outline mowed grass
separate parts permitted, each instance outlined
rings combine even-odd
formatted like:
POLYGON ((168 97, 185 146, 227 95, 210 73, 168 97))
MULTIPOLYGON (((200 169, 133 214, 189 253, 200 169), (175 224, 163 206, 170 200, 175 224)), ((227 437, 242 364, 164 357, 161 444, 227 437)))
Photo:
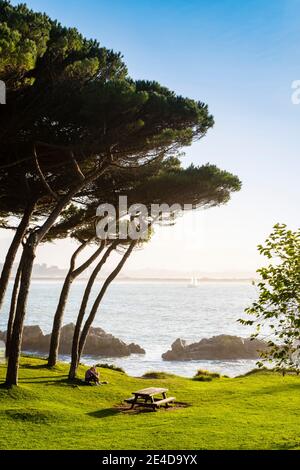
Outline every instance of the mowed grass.
MULTIPOLYGON (((23 357, 21 362, 19 387, 10 390, 0 387, 0 449, 152 449, 300 449, 300 378, 293 375, 284 376, 269 372, 260 372, 236 379, 216 378, 209 382, 195 380, 173 376, 151 374, 151 378, 135 378, 107 369, 101 369, 101 379, 110 383, 99 387, 69 384, 66 379, 68 366, 60 363, 54 370, 47 369, 43 360, 23 357), (166 387, 181 402, 187 403, 191 406, 174 410, 132 414, 120 411, 117 407, 136 390, 150 386, 166 387)), ((0 381, 4 380, 5 366, 0 365, 0 381)), ((85 369, 81 368, 79 372, 83 378, 85 369)))

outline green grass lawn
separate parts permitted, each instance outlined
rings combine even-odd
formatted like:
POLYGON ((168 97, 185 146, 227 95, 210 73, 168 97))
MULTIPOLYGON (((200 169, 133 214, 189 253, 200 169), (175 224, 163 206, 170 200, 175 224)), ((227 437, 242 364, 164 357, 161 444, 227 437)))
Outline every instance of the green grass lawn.
MULTIPOLYGON (((0 386, 0 449, 155 449, 300 449, 300 377, 290 375, 283 377, 279 374, 263 371, 236 379, 216 378, 208 383, 175 376, 169 376, 157 379, 134 378, 108 369, 101 369, 101 380, 107 380, 109 384, 97 387, 71 385, 66 382, 67 365, 61 364, 54 370, 47 369, 43 360, 23 357, 20 370, 20 387, 8 390, 0 386), (132 414, 120 411, 117 407, 134 391, 148 386, 160 386, 168 388, 178 401, 189 403, 188 407, 166 411, 148 412, 132 414)), ((0 381, 5 377, 5 367, 0 365, 0 381)), ((80 368, 80 375, 84 376, 84 369, 80 368)))

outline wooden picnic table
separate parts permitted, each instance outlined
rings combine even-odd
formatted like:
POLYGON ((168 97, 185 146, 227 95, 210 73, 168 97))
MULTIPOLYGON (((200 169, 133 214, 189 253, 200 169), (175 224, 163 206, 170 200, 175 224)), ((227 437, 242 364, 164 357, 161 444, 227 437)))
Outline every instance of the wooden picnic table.
POLYGON ((136 406, 149 407, 156 411, 160 406, 164 405, 168 407, 170 403, 175 401, 175 397, 167 397, 168 388, 160 388, 150 387, 134 392, 132 392, 134 396, 124 401, 131 404, 131 410, 136 406), (154 398, 159 396, 160 394, 163 398, 154 398))

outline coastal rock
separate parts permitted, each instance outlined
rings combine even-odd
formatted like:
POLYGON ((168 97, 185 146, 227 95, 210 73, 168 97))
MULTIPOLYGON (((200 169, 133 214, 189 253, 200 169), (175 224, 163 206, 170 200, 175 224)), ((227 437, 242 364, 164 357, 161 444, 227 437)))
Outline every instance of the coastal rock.
POLYGON ((186 347, 186 341, 179 338, 172 344, 172 351, 173 351, 178 354, 184 353, 184 351, 186 347))
POLYGON ((178 339, 172 344, 171 349, 162 355, 162 358, 167 361, 178 361, 201 360, 227 360, 250 359, 257 359, 259 356, 259 351, 266 350, 267 344, 263 341, 255 339, 243 338, 236 336, 224 335, 220 335, 207 339, 203 339, 196 343, 188 344, 185 341, 178 339))
POLYGON ((144 354, 147 352, 137 344, 133 343, 130 343, 132 344, 128 344, 130 345, 128 346, 131 353, 132 354, 144 354))
MULTIPOLYGON (((103 329, 91 327, 85 344, 84 353, 86 355, 98 357, 124 357, 133 354, 145 354, 145 350, 138 345, 134 344, 128 344, 110 334, 107 334, 103 329)), ((42 353, 48 353, 50 342, 50 334, 44 336, 43 332, 39 326, 25 326, 24 329, 22 345, 22 351, 42 353)), ((71 323, 64 326, 61 330, 61 336, 59 352, 61 354, 69 355, 71 352, 72 342, 75 325, 71 323)), ((6 341, 6 332, 0 332, 0 340, 6 341)))

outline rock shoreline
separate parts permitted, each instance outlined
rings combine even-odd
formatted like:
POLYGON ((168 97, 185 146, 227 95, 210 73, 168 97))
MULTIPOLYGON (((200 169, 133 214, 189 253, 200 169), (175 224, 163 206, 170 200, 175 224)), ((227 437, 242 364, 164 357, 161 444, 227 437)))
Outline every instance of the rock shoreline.
POLYGON ((179 338, 171 345, 171 349, 162 355, 163 360, 168 361, 180 361, 203 360, 228 360, 251 359, 259 359, 259 351, 266 350, 267 348, 267 343, 261 340, 256 339, 252 340, 249 338, 242 338, 237 336, 225 335, 219 335, 207 339, 205 338, 196 343, 188 344, 186 341, 179 338))
MULTIPOLYGON (((259 359, 259 351, 267 350, 267 343, 261 340, 228 335, 220 335, 209 338, 205 338, 195 343, 189 344, 184 340, 179 338, 171 345, 171 349, 161 355, 164 361, 219 360, 259 359)), ((114 358, 123 357, 127 357, 133 354, 139 354, 143 355, 147 352, 139 345, 134 343, 128 344, 112 335, 107 333, 101 328, 91 327, 89 332, 84 350, 83 355, 94 357, 110 357, 114 358)), ((25 326, 23 334, 22 351, 33 353, 48 354, 50 343, 50 334, 45 335, 40 326, 25 326)), ((71 353, 73 335, 75 326, 71 323, 64 326, 61 331, 61 339, 60 343, 59 354, 64 355, 70 355, 71 353)), ((6 336, 6 332, 0 332, 0 340, 5 342, 6 336)))
MULTIPOLYGON (((91 327, 87 339, 83 354, 85 355, 97 357, 124 357, 129 356, 132 354, 145 354, 145 350, 140 346, 134 343, 128 344, 110 334, 106 333, 103 329, 91 327)), ((49 352, 50 338, 50 334, 45 335, 39 326, 25 326, 24 328, 22 346, 22 351, 46 354, 49 352)), ((59 354, 70 355, 71 351, 73 335, 75 327, 73 323, 63 326, 61 333, 61 339, 60 343, 59 354)), ((6 339, 6 332, 0 332, 0 340, 5 341, 6 339)))

